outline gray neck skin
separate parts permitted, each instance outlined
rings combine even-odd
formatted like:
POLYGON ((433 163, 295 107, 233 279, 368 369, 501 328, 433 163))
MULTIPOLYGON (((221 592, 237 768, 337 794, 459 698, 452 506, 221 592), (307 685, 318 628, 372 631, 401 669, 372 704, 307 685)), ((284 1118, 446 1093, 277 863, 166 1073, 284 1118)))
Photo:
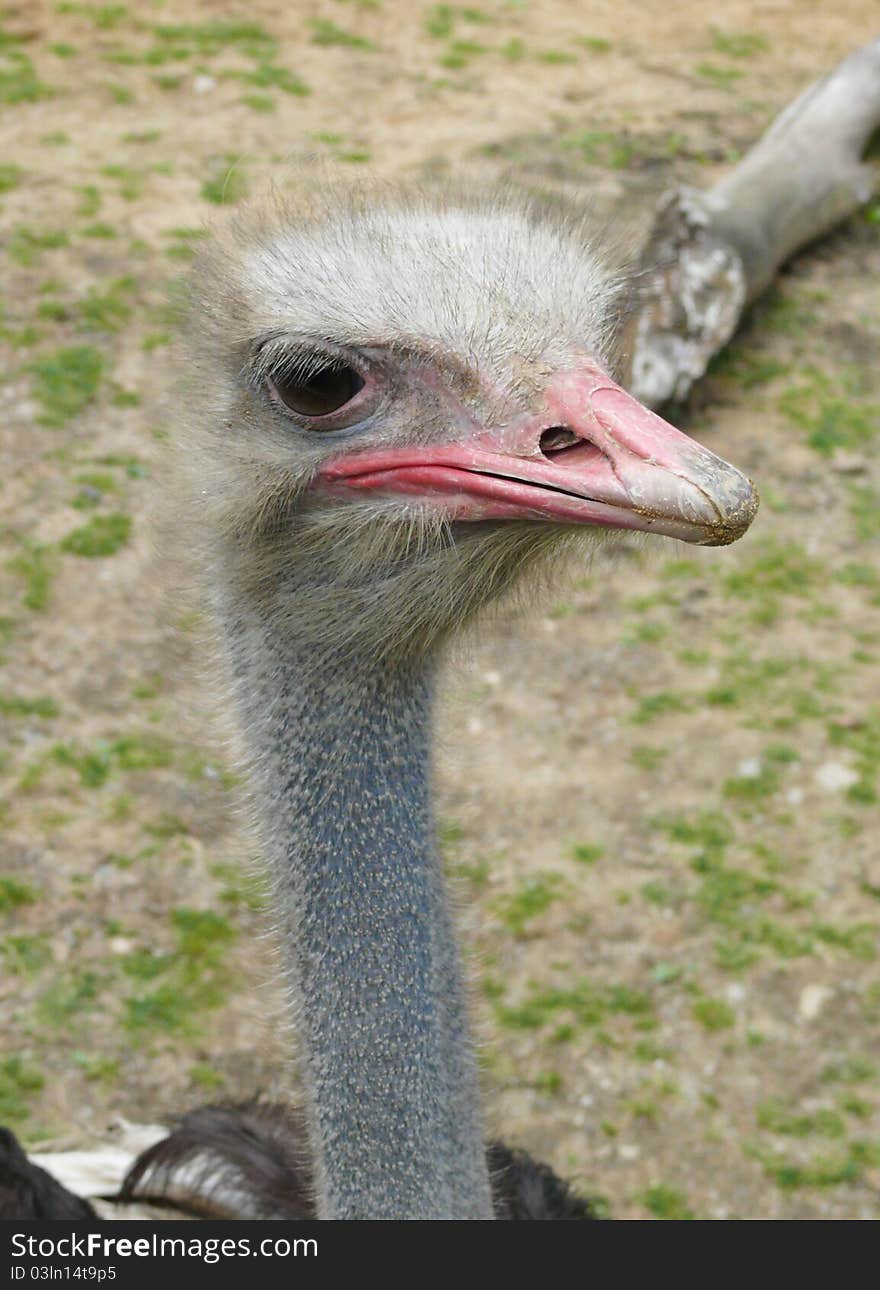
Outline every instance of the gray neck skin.
POLYGON ((430 661, 394 666, 363 661, 299 658, 287 632, 252 615, 225 624, 239 707, 255 758, 262 830, 274 882, 303 1063, 320 1218, 490 1218, 492 1214, 476 1074, 457 948, 433 834, 430 785, 433 667, 430 661))

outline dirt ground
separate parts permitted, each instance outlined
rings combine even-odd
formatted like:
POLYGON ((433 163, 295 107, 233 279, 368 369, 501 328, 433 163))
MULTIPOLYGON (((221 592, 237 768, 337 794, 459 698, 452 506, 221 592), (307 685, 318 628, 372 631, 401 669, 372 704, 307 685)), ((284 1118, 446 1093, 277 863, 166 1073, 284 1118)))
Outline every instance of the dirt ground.
MULTIPOLYGON (((203 623, 183 595, 164 585, 150 530, 157 467, 176 420, 169 384, 181 278, 201 229, 306 153, 359 174, 514 173, 526 184, 615 194, 643 207, 674 178, 707 184, 737 157, 800 88, 878 30, 874 0, 847 0, 806 16, 801 0, 661 4, 653 0, 478 0, 478 7, 370 0, 4 5, 0 65, 4 309, 0 431, 0 791, 0 1117, 32 1144, 81 1145, 105 1134, 115 1115, 159 1121, 201 1099, 282 1093, 294 1086, 261 885, 203 655, 203 623)), ((880 1212, 880 852, 877 841, 880 746, 880 469, 871 452, 879 425, 880 203, 790 266, 678 420, 759 481, 764 505, 752 532, 734 548, 701 552, 672 542, 624 545, 574 573, 568 592, 478 641, 451 666, 438 781, 443 835, 474 970, 490 1126, 605 1198, 614 1217, 877 1217, 880 1212)))

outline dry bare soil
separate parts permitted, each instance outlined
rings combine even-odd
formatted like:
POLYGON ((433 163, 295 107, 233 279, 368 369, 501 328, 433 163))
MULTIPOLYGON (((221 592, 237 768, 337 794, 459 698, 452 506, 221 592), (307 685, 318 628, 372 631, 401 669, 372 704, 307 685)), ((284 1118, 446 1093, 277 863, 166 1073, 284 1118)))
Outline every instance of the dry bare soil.
MULTIPOLYGON (((357 174, 515 173, 527 185, 603 191, 642 209, 673 179, 710 183, 802 86, 877 31, 874 0, 845 0, 805 19, 802 1, 658 4, 657 0, 477 0, 476 7, 381 0, 38 4, 5 5, 0 50, 3 261, 0 520, 2 854, 0 858, 0 1117, 32 1143, 83 1144, 103 1135, 115 1115, 158 1120, 202 1099, 293 1089, 255 847, 245 830, 196 608, 163 580, 149 525, 164 441, 176 432, 170 374, 182 275, 205 226, 309 153, 357 174)), ((764 506, 751 534, 729 551, 631 543, 577 571, 564 595, 479 641, 450 668, 439 781, 444 842, 474 969, 490 1125, 604 1197, 615 1217, 876 1217, 880 1211, 880 859, 877 842, 880 747, 880 602, 878 474, 880 203, 789 267, 679 420, 759 481, 764 506)))

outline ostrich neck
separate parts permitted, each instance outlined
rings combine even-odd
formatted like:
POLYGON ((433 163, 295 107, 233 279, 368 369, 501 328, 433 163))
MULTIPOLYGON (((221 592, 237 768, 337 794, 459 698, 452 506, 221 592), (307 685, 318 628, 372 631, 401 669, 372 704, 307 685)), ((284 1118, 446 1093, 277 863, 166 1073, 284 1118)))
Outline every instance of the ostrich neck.
POLYGON ((492 1215, 476 1074, 457 947, 433 833, 431 799, 431 731, 434 664, 429 660, 398 666, 367 660, 316 658, 314 648, 297 650, 295 631, 252 614, 225 624, 239 707, 251 746, 264 842, 272 873, 300 1044, 316 1172, 319 1216, 326 1218, 486 1218, 492 1215))

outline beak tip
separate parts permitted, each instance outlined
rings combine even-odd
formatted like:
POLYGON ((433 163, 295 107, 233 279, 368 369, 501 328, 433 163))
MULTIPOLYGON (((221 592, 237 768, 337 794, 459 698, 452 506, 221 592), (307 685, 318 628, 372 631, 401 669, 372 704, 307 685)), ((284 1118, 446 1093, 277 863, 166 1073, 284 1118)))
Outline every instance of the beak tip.
POLYGON ((740 476, 741 483, 719 514, 718 522, 713 526, 701 545, 714 546, 730 545, 744 535, 751 525, 759 509, 760 497, 753 481, 745 476, 740 476))

